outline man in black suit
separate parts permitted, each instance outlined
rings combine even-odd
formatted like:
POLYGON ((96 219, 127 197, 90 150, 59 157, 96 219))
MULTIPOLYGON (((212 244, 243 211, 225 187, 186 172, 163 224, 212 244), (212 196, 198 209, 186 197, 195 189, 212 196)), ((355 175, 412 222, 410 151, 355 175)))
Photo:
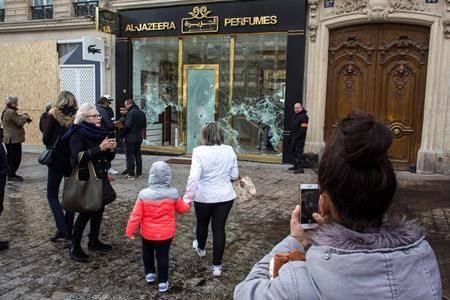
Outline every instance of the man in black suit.
POLYGON ((132 180, 142 177, 142 162, 141 145, 143 141, 143 132, 146 128, 147 124, 146 115, 135 103, 132 99, 127 99, 125 102, 125 106, 128 111, 125 124, 122 132, 125 142, 126 161, 128 174, 125 179, 132 180))
POLYGON ((292 119, 291 124, 291 146, 294 153, 294 165, 288 170, 294 170, 294 174, 304 173, 303 165, 304 161, 304 149, 309 120, 307 113, 307 111, 303 108, 302 104, 298 102, 294 107, 295 114, 292 119))

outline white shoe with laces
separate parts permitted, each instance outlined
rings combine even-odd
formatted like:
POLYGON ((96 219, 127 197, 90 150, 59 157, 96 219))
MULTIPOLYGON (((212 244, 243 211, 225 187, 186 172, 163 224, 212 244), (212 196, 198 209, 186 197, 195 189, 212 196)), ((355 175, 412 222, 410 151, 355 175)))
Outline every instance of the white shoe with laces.
POLYGON ((151 283, 155 282, 156 277, 155 274, 156 273, 150 273, 146 275, 146 279, 147 283, 151 283))
POLYGON ((192 244, 192 246, 194 250, 197 254, 199 257, 203 257, 206 255, 206 251, 204 248, 203 250, 199 249, 198 245, 198 241, 196 240, 194 240, 192 244))
POLYGON ((159 283, 158 286, 159 292, 166 292, 169 288, 169 282, 161 282, 163 283, 159 283))
POLYGON ((214 277, 221 277, 222 273, 222 265, 217 265, 219 266, 212 265, 211 269, 212 269, 213 278, 214 277))

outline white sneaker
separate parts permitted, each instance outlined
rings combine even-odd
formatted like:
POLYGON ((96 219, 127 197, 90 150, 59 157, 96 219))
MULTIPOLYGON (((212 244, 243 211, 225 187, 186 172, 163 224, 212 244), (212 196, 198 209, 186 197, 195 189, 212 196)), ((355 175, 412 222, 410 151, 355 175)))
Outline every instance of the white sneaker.
POLYGON ((204 248, 203 250, 199 249, 197 240, 194 240, 192 244, 192 246, 194 250, 197 254, 200 257, 204 257, 206 255, 206 251, 204 248))
POLYGON ((155 273, 150 273, 146 275, 146 279, 147 283, 151 283, 155 282, 155 277, 156 279, 155 273))
POLYGON ((222 265, 217 266, 213 265, 212 266, 212 271, 213 277, 221 277, 222 273, 222 265))
POLYGON ((166 292, 169 288, 169 282, 162 282, 164 283, 160 283, 158 284, 159 292, 166 292))
POLYGON ((119 173, 119 172, 112 168, 111 167, 108 171, 108 174, 111 175, 118 175, 119 173))
POLYGON ((126 175, 125 177, 125 181, 126 180, 132 181, 135 180, 135 176, 133 175, 126 175))

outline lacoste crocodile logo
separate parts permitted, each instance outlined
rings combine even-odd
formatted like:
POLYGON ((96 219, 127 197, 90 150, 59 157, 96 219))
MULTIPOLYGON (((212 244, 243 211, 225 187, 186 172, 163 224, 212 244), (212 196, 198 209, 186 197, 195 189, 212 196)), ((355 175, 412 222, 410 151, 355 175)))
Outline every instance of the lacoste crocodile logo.
POLYGON ((97 45, 93 44, 95 45, 89 45, 88 48, 88 53, 96 54, 97 53, 101 53, 101 49, 98 49, 94 47, 97 45))

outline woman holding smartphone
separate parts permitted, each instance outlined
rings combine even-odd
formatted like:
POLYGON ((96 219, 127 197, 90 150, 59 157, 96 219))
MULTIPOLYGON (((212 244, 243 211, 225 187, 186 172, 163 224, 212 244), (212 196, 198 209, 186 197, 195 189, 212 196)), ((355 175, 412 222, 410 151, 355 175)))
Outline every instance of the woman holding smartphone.
POLYGON ((437 299, 441 299, 442 294, 441 283, 438 266, 433 250, 425 239, 423 229, 414 222, 385 216, 386 212, 391 205, 397 184, 395 174, 387 153, 392 143, 392 137, 388 128, 375 120, 373 116, 365 113, 354 113, 343 119, 338 125, 331 139, 327 144, 319 168, 319 213, 313 214, 320 227, 306 234, 299 224, 300 206, 296 207, 291 216, 291 235, 278 244, 273 250, 254 266, 247 278, 235 288, 234 298, 239 299, 437 299), (278 276, 272 277, 269 271, 270 260, 278 253, 295 253, 297 250, 306 254, 306 259, 287 262, 278 269, 278 276))
POLYGON ((88 249, 92 251, 108 252, 112 250, 112 246, 104 243, 99 240, 100 229, 105 205, 113 201, 117 197, 108 179, 108 166, 115 156, 116 140, 108 138, 108 130, 101 128, 101 116, 95 106, 86 103, 81 106, 77 112, 75 118, 75 126, 63 138, 70 136, 71 162, 72 166, 79 165, 80 170, 79 175, 79 180, 87 180, 89 173, 87 168, 87 164, 90 160, 94 167, 97 178, 103 180, 103 201, 104 205, 100 211, 93 213, 80 213, 75 223, 70 251, 70 257, 76 261, 86 262, 89 256, 85 253, 81 247, 81 241, 86 224, 90 221, 91 223, 89 236, 88 249))

